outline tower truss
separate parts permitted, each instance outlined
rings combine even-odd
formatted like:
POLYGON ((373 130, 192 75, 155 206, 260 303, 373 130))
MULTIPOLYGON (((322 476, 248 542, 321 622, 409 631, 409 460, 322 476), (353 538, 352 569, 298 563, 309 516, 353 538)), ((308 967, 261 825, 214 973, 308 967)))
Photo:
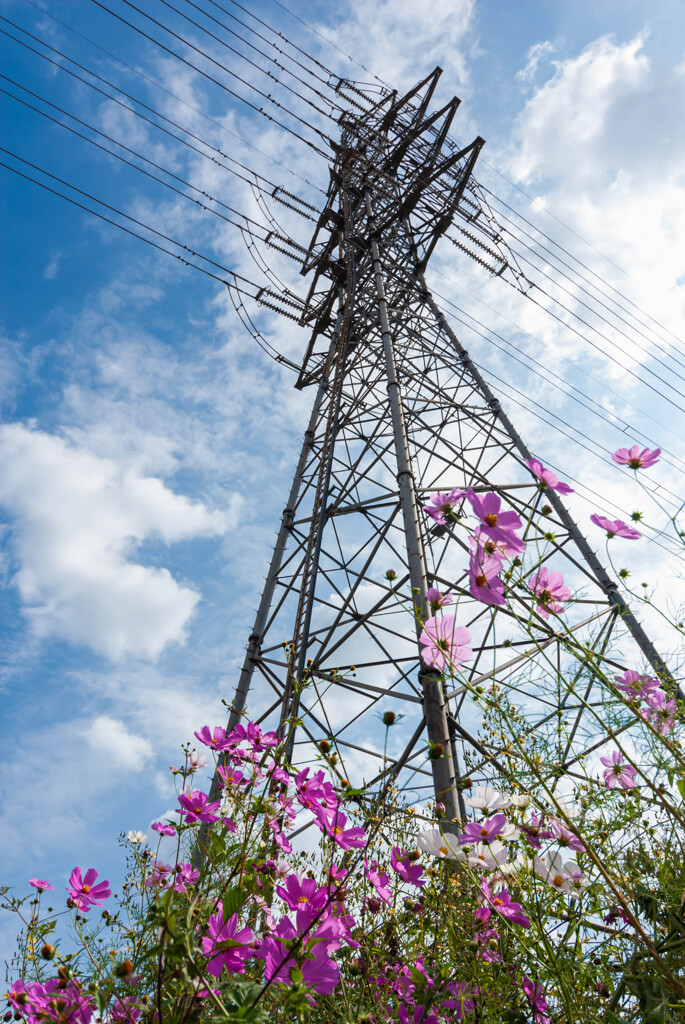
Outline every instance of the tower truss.
MULTIPOLYGON (((301 269, 312 280, 301 321, 311 332, 296 386, 313 392, 312 410, 232 707, 231 728, 252 701, 265 721, 277 722, 295 764, 312 762, 323 738, 333 745, 341 778, 373 787, 395 784, 412 799, 434 798, 445 804, 447 820, 459 816, 462 781, 501 778, 518 754, 510 734, 495 730, 479 696, 486 687, 502 711, 520 721, 527 756, 540 749, 540 770, 551 787, 566 775, 582 775, 587 758, 606 740, 606 727, 622 728, 622 703, 607 682, 623 669, 648 665, 664 682, 673 684, 668 670, 554 489, 541 486, 524 462, 533 457, 433 299, 424 274, 435 245, 456 218, 478 222, 471 177, 483 140, 458 148, 447 137, 459 102, 456 98, 432 114, 428 109, 440 73, 438 69, 403 97, 388 92, 374 106, 364 103, 342 115, 326 201, 301 269), (422 510, 433 494, 470 489, 477 495, 494 493, 521 518, 527 553, 507 565, 507 604, 497 607, 472 597, 468 572, 470 505, 461 498, 447 523, 437 524, 422 510), (432 612, 425 596, 429 587, 451 594, 455 606, 442 608, 470 631, 473 655, 454 673, 443 674, 422 659, 417 638, 432 612), (574 594, 560 615, 547 615, 531 589, 531 574, 543 568, 561 573, 574 594), (385 747, 381 714, 389 709, 397 716, 390 747, 385 747)), ((493 251, 500 273, 508 269, 508 261, 493 251)))

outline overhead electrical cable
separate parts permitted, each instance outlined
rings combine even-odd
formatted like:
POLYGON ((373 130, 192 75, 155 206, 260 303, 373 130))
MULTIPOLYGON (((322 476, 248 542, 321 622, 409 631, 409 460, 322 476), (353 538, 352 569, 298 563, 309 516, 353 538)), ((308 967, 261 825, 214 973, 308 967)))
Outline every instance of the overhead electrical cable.
MULTIPOLYGON (((320 193, 325 194, 323 190, 307 178, 264 150, 261 149, 232 129, 175 93, 153 77, 140 70, 77 30, 72 26, 39 7, 31 0, 22 0, 65 29, 102 53, 115 62, 169 96, 188 109, 199 115, 223 132, 238 140, 241 144, 251 149, 283 169, 320 193)), ((0 15, 1 19, 66 59, 72 59, 14 22, 0 15)), ((256 174, 234 158, 223 153, 225 157, 251 173, 256 174)), ((286 192, 281 184, 274 187, 286 192)), ((95 75, 91 70, 87 73, 95 75)), ((110 83, 112 88, 117 88, 110 83)))
MULTIPOLYGON (((109 8, 98 0, 91 0, 91 2, 117 19, 176 59, 212 82, 227 93, 254 111, 280 127, 290 135, 298 139, 321 156, 328 159, 329 154, 314 143, 275 117, 205 71, 190 62, 160 41, 109 8)), ((141 11, 128 0, 121 0, 126 4, 182 42, 190 48, 203 56, 209 61, 234 78, 253 90, 266 101, 283 110, 306 127, 310 127, 306 121, 260 90, 190 43, 155 19, 141 11)), ((313 130, 325 144, 330 141, 323 133, 314 128, 313 130)))
MULTIPOLYGON (((162 132, 218 165, 250 185, 258 184, 262 180, 273 198, 279 199, 280 193, 302 206, 305 210, 293 209, 309 220, 316 220, 309 211, 317 213, 317 208, 294 194, 273 183, 257 172, 238 162, 220 149, 171 119, 133 95, 126 92, 54 48, 49 48, 110 88, 124 96, 214 152, 243 169, 251 178, 239 173, 235 168, 222 164, 212 156, 188 142, 128 105, 64 66, 0 28, 0 32, 67 74, 99 93, 162 132)), ((46 47, 50 44, 43 43, 46 47)))

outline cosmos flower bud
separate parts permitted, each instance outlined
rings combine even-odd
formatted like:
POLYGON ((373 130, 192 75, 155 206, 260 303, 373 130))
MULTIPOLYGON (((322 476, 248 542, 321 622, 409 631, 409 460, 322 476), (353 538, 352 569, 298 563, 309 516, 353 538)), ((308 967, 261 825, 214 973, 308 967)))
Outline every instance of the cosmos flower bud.
POLYGON ((319 748, 321 752, 325 754, 330 752, 331 748, 331 744, 328 740, 324 739, 319 742, 319 748))
POLYGON ((433 760, 437 760, 441 758, 444 754, 444 748, 442 744, 438 743, 431 743, 429 750, 429 759, 433 760))
POLYGON ((389 581, 393 581, 397 578, 397 574, 395 570, 390 569, 385 573, 386 577, 389 581))
POLYGON ((392 726, 396 720, 396 716, 395 712, 391 711, 386 711, 383 715, 382 721, 385 726, 392 726))
POLYGON ((130 976, 133 972, 133 965, 130 959, 126 959, 118 964, 115 969, 116 976, 121 978, 130 976))
POLYGON ((52 944, 47 943, 41 948, 41 957, 46 960, 51 960, 55 957, 56 949, 52 944))
POLYGON ((444 804, 439 800, 435 805, 435 816, 438 818, 442 818, 446 812, 446 808, 444 804))

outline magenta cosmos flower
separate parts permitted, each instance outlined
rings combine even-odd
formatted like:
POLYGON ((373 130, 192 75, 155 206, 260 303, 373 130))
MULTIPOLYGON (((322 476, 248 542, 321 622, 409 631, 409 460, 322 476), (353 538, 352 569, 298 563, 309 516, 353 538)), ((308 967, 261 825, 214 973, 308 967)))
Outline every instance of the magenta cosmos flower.
POLYGON ((668 699, 665 692, 660 688, 646 696, 646 706, 642 707, 639 713, 663 736, 667 735, 674 727, 677 708, 675 698, 668 699))
POLYGON ((530 920, 525 914, 521 905, 513 901, 507 889, 503 889, 494 895, 483 876, 480 888, 481 892, 491 908, 495 910, 499 915, 514 924, 526 928, 530 927, 530 920))
POLYGON ((49 882, 44 880, 40 880, 36 878, 29 879, 29 885, 37 889, 39 894, 45 891, 54 891, 54 889, 49 882))
POLYGON ((433 611, 437 610, 443 606, 448 605, 453 603, 453 599, 450 593, 443 594, 436 588, 431 587, 426 590, 426 599, 433 611))
POLYGON ((487 604, 500 606, 506 605, 505 586, 499 575, 503 565, 495 556, 483 560, 478 552, 471 555, 469 567, 470 593, 475 599, 487 604))
POLYGON ((539 460, 533 458, 524 460, 525 464, 529 469, 533 475, 539 479, 542 485, 551 490, 555 490, 561 494, 566 494, 573 493, 573 489, 565 483, 559 481, 556 475, 550 470, 545 468, 539 460))
POLYGON ((162 835, 169 836, 173 836, 177 833, 174 825, 161 822, 154 822, 151 826, 152 829, 162 835))
POLYGON ((454 511, 454 507, 462 500, 465 495, 464 491, 452 490, 448 492, 439 492, 430 496, 429 500, 431 504, 423 506, 423 511, 438 525, 446 525, 447 517, 451 517, 454 511))
POLYGON ((327 833, 341 849, 346 850, 353 848, 364 848, 366 841, 366 834, 364 828, 357 826, 346 828, 347 816, 340 811, 336 809, 329 820, 323 812, 317 816, 323 830, 327 833))
POLYGON ((626 670, 622 676, 616 677, 617 688, 624 692, 628 698, 645 699, 651 694, 660 689, 658 681, 653 677, 646 675, 641 675, 634 670, 626 670))
POLYGON ((244 961, 254 955, 254 936, 249 928, 238 930, 239 924, 238 914, 234 914, 225 920, 223 910, 223 904, 219 902, 216 913, 208 919, 208 936, 202 939, 202 950, 208 958, 207 971, 215 977, 219 977, 224 966, 230 974, 245 973, 244 961))
POLYGON ((462 845, 484 843, 488 844, 495 841, 507 824, 507 817, 503 814, 497 814, 489 818, 486 818, 479 822, 469 822, 465 827, 465 831, 458 838, 459 844, 462 845))
POLYGON ((610 757, 601 757, 600 761, 606 768, 604 775, 604 781, 608 788, 615 788, 619 786, 624 789, 636 788, 637 784, 636 778, 637 770, 635 767, 623 763, 623 756, 619 750, 614 750, 610 757))
POLYGON ((562 573, 555 571, 551 571, 544 566, 531 576, 529 584, 537 599, 537 608, 542 617, 548 617, 550 611, 558 615, 564 611, 562 602, 566 601, 572 596, 569 588, 564 586, 562 573))
POLYGON ((421 880, 423 873, 423 865, 412 861, 409 856, 409 852, 398 847, 393 847, 391 851, 391 868, 406 882, 421 887, 425 885, 425 881, 421 880))
POLYGON ((77 866, 73 870, 70 876, 68 886, 69 898, 74 901, 76 909, 80 912, 87 912, 91 906, 101 906, 103 901, 111 896, 108 880, 95 884, 98 874, 95 869, 89 868, 82 879, 81 868, 77 866))
POLYGON ((471 633, 464 627, 456 627, 456 621, 454 616, 445 616, 439 619, 432 617, 425 622, 423 630, 419 638, 419 642, 422 646, 422 657, 426 665, 437 668, 440 672, 448 669, 455 670, 465 661, 473 658, 473 651, 468 645, 471 640, 471 633))
POLYGON ((521 520, 516 513, 510 510, 501 512, 501 499, 495 492, 486 493, 481 499, 472 489, 468 489, 466 495, 474 512, 480 520, 480 532, 488 537, 497 544, 504 543, 508 552, 519 554, 525 550, 525 542, 513 532, 522 528, 521 520))
POLYGON ((642 468, 649 468, 655 464, 659 459, 661 453, 661 449, 651 450, 646 448, 641 450, 638 445, 634 445, 629 449, 621 448, 614 452, 611 457, 614 462, 620 465, 625 465, 634 470, 642 468))
POLYGON ((616 536, 626 539, 638 539, 642 536, 640 532, 630 527, 621 520, 612 521, 605 517, 598 514, 592 514, 590 517, 591 522, 603 529, 607 532, 607 538, 611 539, 616 536))
POLYGON ((205 726, 199 731, 194 732, 195 737, 203 744, 218 752, 228 749, 229 744, 227 741, 226 732, 222 727, 217 726, 211 731, 209 726, 205 726))
POLYGON ((533 1019, 536 1024, 549 1024, 550 1020, 548 1008, 542 986, 538 983, 533 982, 530 978, 524 976, 522 980, 522 989, 526 996, 533 1012, 533 1019))
POLYGON ((186 823, 190 824, 197 820, 208 823, 217 821, 219 817, 218 812, 220 805, 220 801, 210 801, 207 795, 199 790, 193 790, 190 794, 180 793, 178 799, 180 804, 183 809, 177 812, 186 818, 186 823))

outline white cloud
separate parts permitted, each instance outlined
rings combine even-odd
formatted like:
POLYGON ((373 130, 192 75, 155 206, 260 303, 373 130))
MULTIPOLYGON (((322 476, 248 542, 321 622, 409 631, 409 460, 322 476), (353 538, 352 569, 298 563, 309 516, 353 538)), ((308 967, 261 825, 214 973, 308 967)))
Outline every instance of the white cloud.
POLYGON ((56 437, 16 423, 0 427, 0 500, 15 518, 16 552, 20 565, 14 579, 34 631, 39 637, 58 636, 77 644, 83 644, 116 660, 128 654, 155 659, 169 643, 182 641, 199 594, 189 587, 180 585, 166 568, 144 566, 131 559, 143 540, 160 540, 167 544, 186 539, 223 534, 229 524, 226 516, 171 492, 159 479, 144 477, 113 460, 95 456, 84 448, 77 448, 56 437))
POLYGON ((555 47, 550 41, 542 41, 531 46, 527 54, 526 65, 516 73, 516 79, 525 83, 530 82, 535 76, 542 61, 550 55, 555 52, 555 47))
POLYGON ((152 745, 143 737, 129 731, 123 721, 104 714, 94 719, 84 732, 87 742, 102 760, 108 760, 113 767, 139 771, 146 765, 152 755, 152 745))
MULTIPOLYGON (((410 0, 377 0, 371 4, 363 2, 350 3, 348 11, 339 20, 340 27, 334 32, 329 26, 320 26, 323 34, 393 87, 408 89, 437 65, 443 68, 448 89, 463 84, 468 80, 467 55, 474 44, 471 35, 476 7, 475 0, 424 0, 423 4, 410 0)), ((372 75, 348 60, 343 73, 353 80, 372 81, 372 75)), ((326 58, 331 59, 332 53, 327 49, 326 58)))
POLYGON ((42 276, 45 280, 52 280, 57 276, 62 258, 63 254, 60 252, 56 252, 51 258, 43 269, 42 276))

